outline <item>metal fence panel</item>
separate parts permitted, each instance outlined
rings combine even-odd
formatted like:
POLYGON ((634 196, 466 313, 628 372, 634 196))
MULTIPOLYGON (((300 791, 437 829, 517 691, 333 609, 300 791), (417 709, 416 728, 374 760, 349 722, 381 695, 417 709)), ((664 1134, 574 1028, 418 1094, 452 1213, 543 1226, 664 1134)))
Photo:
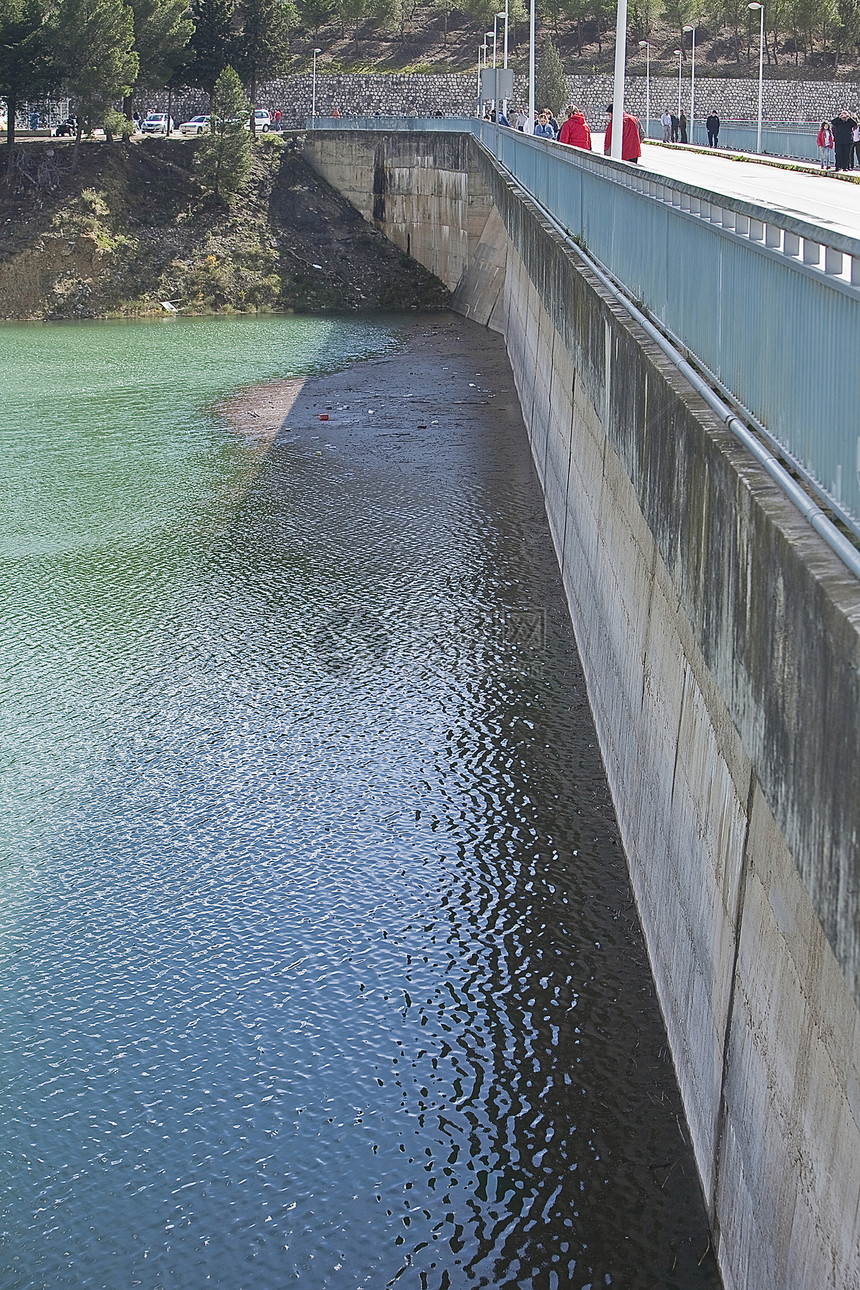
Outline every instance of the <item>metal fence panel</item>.
MULTIPOLYGON (((762 129, 762 154, 818 161, 817 128, 807 123, 770 123, 762 129)), ((757 123, 734 122, 723 120, 719 129, 718 145, 721 150, 734 150, 755 154, 757 150, 757 123)), ((690 137, 692 143, 700 147, 707 146, 707 130, 698 120, 690 137)), ((659 141, 663 140, 662 126, 652 118, 647 137, 659 141)))
POLYGON ((644 191, 649 178, 644 171, 573 151, 476 121, 473 128, 485 144, 571 235, 576 236, 649 312, 685 344, 770 433, 836 507, 855 532, 860 533, 860 365, 853 353, 860 331, 860 284, 851 285, 850 240, 808 223, 807 238, 797 237, 800 222, 767 210, 757 222, 753 206, 653 175, 661 200, 644 191), (578 172, 580 182, 559 176, 564 170, 578 172), (793 236, 798 244, 797 255, 788 254, 793 236), (839 273, 824 272, 828 258, 839 273), (828 251, 828 238, 841 246, 828 251))

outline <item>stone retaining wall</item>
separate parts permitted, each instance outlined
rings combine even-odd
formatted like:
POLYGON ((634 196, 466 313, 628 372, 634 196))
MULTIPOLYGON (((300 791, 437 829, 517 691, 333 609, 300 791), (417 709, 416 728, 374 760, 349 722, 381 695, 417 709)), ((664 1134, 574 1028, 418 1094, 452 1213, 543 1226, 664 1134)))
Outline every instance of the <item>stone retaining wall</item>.
MULTIPOLYGON (((476 76, 459 74, 435 75, 401 75, 317 74, 316 113, 328 117, 336 108, 343 116, 410 115, 430 117, 440 110, 445 116, 472 115, 476 109, 476 76)), ((836 82, 832 83, 765 81, 763 91, 763 114, 766 121, 816 121, 834 116, 843 105, 860 109, 860 82, 836 82)), ((697 116, 701 118, 712 106, 725 119, 754 120, 758 109, 758 80, 700 77, 696 85, 697 116)), ((259 90, 257 106, 281 111, 285 128, 300 128, 312 111, 312 76, 300 75, 268 83, 259 90)), ((570 101, 582 107, 591 123, 601 129, 605 117, 604 108, 613 96, 611 75, 587 76, 569 76, 570 101)), ((678 78, 651 78, 651 117, 657 117, 665 105, 677 105, 678 78)), ((200 91, 189 91, 173 97, 171 111, 177 123, 207 108, 207 97, 200 91)), ((646 80, 640 76, 627 79, 626 100, 631 111, 645 117, 646 80)), ((149 95, 145 109, 167 111, 167 92, 149 95)), ((515 77, 515 103, 527 104, 528 88, 526 77, 515 77)), ((690 113, 690 75, 686 67, 682 83, 682 105, 690 113)))

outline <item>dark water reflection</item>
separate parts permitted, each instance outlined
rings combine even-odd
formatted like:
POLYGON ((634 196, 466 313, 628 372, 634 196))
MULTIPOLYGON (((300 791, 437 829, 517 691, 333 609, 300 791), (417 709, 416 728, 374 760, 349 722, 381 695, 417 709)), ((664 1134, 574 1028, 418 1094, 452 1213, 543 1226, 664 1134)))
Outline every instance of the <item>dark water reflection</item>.
MULTIPOLYGON (((222 473, 194 495, 220 490, 222 513, 189 518, 190 542, 98 540, 8 557, 3 787, 9 842, 0 870, 0 1006, 2 1018, 2 1288, 309 1287, 715 1287, 703 1210, 536 482, 508 392, 497 393, 486 334, 441 320, 431 339, 441 352, 434 371, 416 349, 345 372, 303 395, 253 482, 253 449, 211 432, 222 473)), ((146 449, 156 464, 179 448, 153 430, 146 449)))

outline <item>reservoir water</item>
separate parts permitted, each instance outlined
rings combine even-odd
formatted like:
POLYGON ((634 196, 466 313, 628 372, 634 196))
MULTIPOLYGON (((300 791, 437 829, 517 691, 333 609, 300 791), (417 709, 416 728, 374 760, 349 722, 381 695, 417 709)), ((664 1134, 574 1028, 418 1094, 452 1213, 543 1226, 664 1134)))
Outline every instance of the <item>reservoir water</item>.
POLYGON ((266 318, 3 328, 0 718, 0 1278, 1 1290, 234 1290, 505 1287, 697 1290, 718 1285, 699 1188, 535 476, 500 342, 461 318, 343 320, 266 318), (274 443, 258 383, 327 372, 304 385, 274 443))

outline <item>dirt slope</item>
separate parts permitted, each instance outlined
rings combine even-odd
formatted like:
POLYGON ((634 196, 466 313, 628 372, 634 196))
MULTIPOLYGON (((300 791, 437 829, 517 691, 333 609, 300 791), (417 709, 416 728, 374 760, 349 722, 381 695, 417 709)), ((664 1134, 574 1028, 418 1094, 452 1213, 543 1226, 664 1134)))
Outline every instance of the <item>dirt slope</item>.
POLYGON ((161 301, 170 301, 181 312, 276 310, 312 312, 400 307, 445 308, 450 297, 443 285, 389 243, 307 166, 290 144, 267 138, 256 146, 253 173, 245 190, 230 212, 213 206, 199 187, 191 166, 196 141, 147 140, 129 144, 92 143, 82 147, 80 169, 72 174, 70 149, 46 140, 25 146, 23 160, 10 171, 0 147, 0 319, 124 316, 162 311, 161 301))

